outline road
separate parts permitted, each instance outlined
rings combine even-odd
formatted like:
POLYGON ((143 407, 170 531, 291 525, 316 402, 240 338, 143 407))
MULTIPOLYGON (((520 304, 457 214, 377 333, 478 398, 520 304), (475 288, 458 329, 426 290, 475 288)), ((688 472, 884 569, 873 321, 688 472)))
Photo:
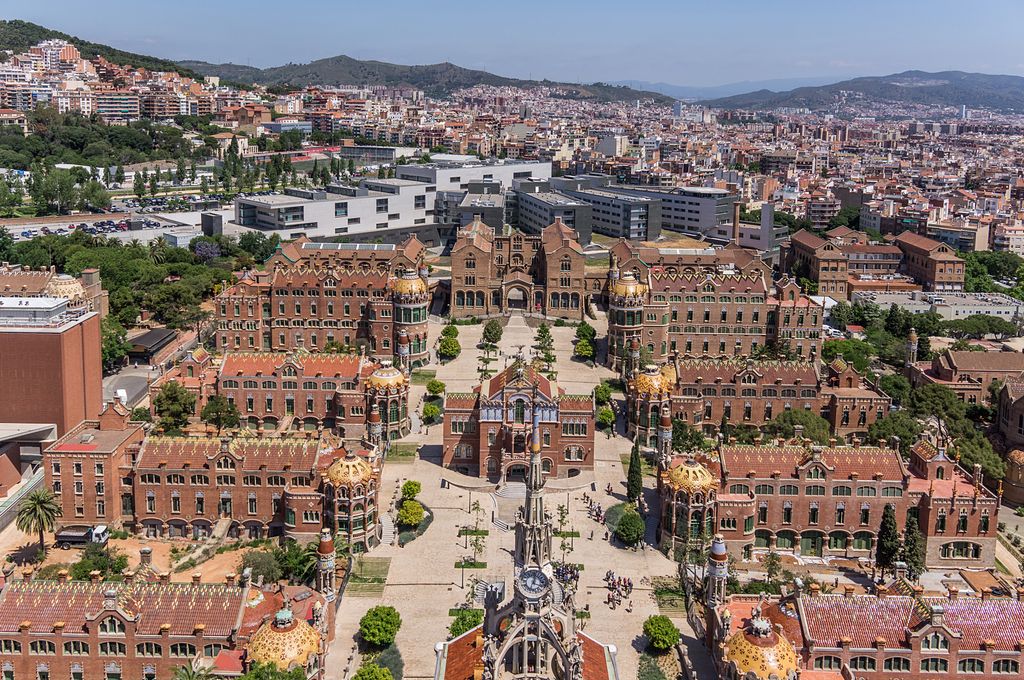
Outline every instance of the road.
POLYGON ((156 371, 144 366, 135 367, 130 365, 124 368, 116 374, 108 376, 103 379, 103 398, 105 402, 113 401, 117 389, 124 389, 127 393, 127 405, 132 408, 146 395, 149 381, 158 375, 156 371))

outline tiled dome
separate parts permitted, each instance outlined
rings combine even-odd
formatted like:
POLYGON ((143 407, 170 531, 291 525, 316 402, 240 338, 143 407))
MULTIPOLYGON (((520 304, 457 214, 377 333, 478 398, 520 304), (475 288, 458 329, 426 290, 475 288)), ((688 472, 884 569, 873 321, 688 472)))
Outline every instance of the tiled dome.
POLYGON ((748 673, 752 673, 760 680, 784 680, 797 677, 798 667, 797 653, 791 643, 779 633, 773 630, 768 620, 756 616, 746 630, 738 631, 725 642, 724 661, 735 664, 738 677, 746 678, 748 673))
POLYGON ((623 297, 635 297, 645 295, 647 291, 647 286, 639 282, 632 272, 627 272, 612 282, 610 294, 623 297))
POLYGON ((276 613, 273 622, 265 622, 251 638, 247 646, 248 657, 251 661, 272 664, 282 671, 297 667, 305 667, 310 656, 318 652, 321 638, 320 633, 305 621, 295 619, 291 611, 286 608, 276 613))
POLYGON ((657 396, 670 391, 670 384, 665 380, 665 376, 654 366, 647 366, 642 373, 638 374, 631 382, 631 384, 634 394, 639 397, 657 396))
POLYGON ((357 455, 351 453, 333 462, 324 473, 324 477, 335 486, 350 486, 369 481, 373 476, 373 469, 367 462, 357 455))
POLYGON ((718 488, 718 480, 709 472, 707 468, 695 460, 691 458, 682 461, 667 472, 667 480, 670 486, 677 491, 684 491, 690 493, 707 492, 718 488))
POLYGON ((390 361, 383 361, 379 367, 366 379, 367 386, 380 390, 392 388, 399 388, 405 384, 406 380, 405 376, 402 371, 392 365, 390 361))
POLYGON ((427 292, 427 284, 415 271, 407 270, 399 277, 391 281, 391 290, 395 293, 407 295, 423 294, 427 292))

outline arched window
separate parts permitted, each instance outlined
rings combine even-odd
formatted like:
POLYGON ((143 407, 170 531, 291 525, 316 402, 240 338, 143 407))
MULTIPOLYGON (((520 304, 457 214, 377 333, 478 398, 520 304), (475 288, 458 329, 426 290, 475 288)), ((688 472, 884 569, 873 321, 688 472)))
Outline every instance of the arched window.
POLYGON ((938 658, 929 658, 921 660, 920 664, 920 668, 922 672, 929 673, 944 673, 948 672, 948 662, 946 659, 938 658))
POLYGON ((884 660, 884 671, 895 672, 910 672, 911 662, 909 658, 903 657, 891 657, 884 660))
POLYGON ((874 658, 867 656, 858 656, 851 659, 849 665, 852 670, 869 671, 874 671, 876 668, 876 661, 874 658))
POLYGON ((840 670, 842 666, 841 658, 833 656, 822 656, 814 659, 813 668, 817 670, 840 670))
POLYGON ((229 457, 225 456, 217 460, 216 466, 217 469, 235 469, 236 466, 234 461, 229 457))
POLYGON ((921 645, 921 650, 949 650, 949 640, 937 632, 934 632, 922 638, 921 645))
POLYGON ((119 619, 113 616, 109 616, 100 622, 98 629, 101 634, 123 634, 125 631, 124 623, 119 619))
POLYGON ((542 460, 542 471, 545 473, 550 473, 552 470, 552 461, 546 458, 542 460))
POLYGON ((958 673, 980 674, 985 672, 985 664, 982 659, 972 658, 965 659, 961 659, 958 663, 957 668, 958 673))

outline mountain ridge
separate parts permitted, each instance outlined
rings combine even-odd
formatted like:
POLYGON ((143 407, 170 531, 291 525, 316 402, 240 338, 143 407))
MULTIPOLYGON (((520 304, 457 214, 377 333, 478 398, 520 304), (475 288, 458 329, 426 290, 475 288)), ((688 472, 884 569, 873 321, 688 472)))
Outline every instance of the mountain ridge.
POLYGON ((779 92, 766 89, 725 97, 702 100, 701 104, 709 107, 763 110, 784 107, 818 110, 825 109, 834 104, 846 93, 853 92, 870 101, 946 107, 986 108, 1003 111, 1024 111, 1024 76, 974 73, 959 71, 925 72, 916 69, 882 76, 863 76, 820 86, 807 86, 779 92))

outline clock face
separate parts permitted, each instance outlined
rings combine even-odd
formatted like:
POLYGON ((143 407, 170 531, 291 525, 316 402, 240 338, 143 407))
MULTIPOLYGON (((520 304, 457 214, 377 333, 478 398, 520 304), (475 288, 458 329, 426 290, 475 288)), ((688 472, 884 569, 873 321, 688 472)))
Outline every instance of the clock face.
POLYGON ((540 569, 530 569, 522 572, 519 578, 520 586, 523 591, 528 594, 541 594, 549 587, 549 579, 540 569))

